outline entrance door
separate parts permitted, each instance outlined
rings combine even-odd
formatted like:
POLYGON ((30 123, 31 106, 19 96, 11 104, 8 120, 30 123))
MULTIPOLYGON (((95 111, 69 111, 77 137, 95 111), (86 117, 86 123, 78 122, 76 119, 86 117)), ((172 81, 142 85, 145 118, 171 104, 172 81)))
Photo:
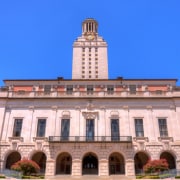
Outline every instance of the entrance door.
POLYGON ((110 175, 117 174, 125 174, 124 158, 123 157, 121 154, 114 152, 116 153, 112 153, 109 158, 109 173, 110 175))
POLYGON ((83 160, 82 174, 84 175, 86 174, 91 175, 98 174, 98 162, 97 158, 93 155, 91 154, 89 154, 85 156, 83 160))

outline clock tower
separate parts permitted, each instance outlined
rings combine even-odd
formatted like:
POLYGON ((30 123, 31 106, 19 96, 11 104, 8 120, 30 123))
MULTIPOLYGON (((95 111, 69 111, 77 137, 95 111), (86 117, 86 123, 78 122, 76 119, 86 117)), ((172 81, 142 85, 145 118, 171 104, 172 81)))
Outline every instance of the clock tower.
POLYGON ((98 35, 98 25, 97 21, 91 18, 87 18, 89 19, 84 20, 82 24, 82 34, 81 36, 77 38, 73 45, 73 62, 72 75, 72 79, 108 79, 108 69, 107 48, 107 43, 105 42, 103 38, 98 35))

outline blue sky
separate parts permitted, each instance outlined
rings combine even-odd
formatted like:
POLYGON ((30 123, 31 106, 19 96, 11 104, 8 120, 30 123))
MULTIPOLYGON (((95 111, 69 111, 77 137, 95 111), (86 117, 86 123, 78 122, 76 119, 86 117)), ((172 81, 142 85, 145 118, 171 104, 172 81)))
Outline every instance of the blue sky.
POLYGON ((178 84, 180 86, 180 0, 92 0, 88 1, 82 0, 0 0, 0 86, 3 86, 3 79, 56 79, 59 75, 67 79, 71 79, 72 65, 72 45, 75 39, 81 35, 81 24, 84 19, 90 17, 95 18, 99 24, 99 34, 108 42, 108 52, 109 78, 115 78, 119 76, 126 78, 143 78, 175 78, 179 79, 178 84))

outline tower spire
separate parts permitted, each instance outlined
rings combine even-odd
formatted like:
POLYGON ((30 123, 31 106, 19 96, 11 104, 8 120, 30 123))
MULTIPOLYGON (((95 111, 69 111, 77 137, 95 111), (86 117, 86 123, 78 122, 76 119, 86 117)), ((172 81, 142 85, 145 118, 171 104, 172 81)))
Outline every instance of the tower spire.
POLYGON ((89 19, 84 20, 82 24, 82 34, 91 33, 96 33, 97 35, 98 31, 98 24, 96 20, 92 18, 87 18, 89 19))
POLYGON ((95 19, 91 18, 86 18, 82 23, 82 34, 81 36, 77 38, 73 45, 73 65, 72 78, 75 79, 108 79, 108 75, 107 50, 107 44, 104 40, 103 38, 98 35, 98 23, 95 19))

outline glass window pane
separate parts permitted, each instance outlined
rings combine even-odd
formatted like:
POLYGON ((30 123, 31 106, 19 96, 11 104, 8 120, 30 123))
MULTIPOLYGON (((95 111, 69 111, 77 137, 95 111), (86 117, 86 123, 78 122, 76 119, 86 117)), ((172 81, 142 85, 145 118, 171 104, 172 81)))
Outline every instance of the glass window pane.
POLYGON ((114 140, 119 140, 119 119, 111 119, 111 140, 116 141, 114 140))
POLYGON ((135 129, 136 137, 144 137, 144 133, 143 124, 143 120, 141 119, 135 119, 135 129))
POLYGON ((22 136, 21 135, 22 123, 22 119, 15 119, 13 132, 13 136, 18 137, 22 136))
POLYGON ((158 119, 159 127, 160 135, 161 136, 159 137, 168 136, 167 123, 166 119, 158 119))
POLYGON ((46 121, 46 119, 38 119, 38 123, 37 132, 37 137, 44 137, 45 135, 46 121))
POLYGON ((94 119, 87 119, 86 122, 86 140, 94 140, 94 119))
POLYGON ((62 119, 61 124, 61 140, 68 140, 69 138, 69 134, 70 124, 70 120, 68 119, 62 119))

